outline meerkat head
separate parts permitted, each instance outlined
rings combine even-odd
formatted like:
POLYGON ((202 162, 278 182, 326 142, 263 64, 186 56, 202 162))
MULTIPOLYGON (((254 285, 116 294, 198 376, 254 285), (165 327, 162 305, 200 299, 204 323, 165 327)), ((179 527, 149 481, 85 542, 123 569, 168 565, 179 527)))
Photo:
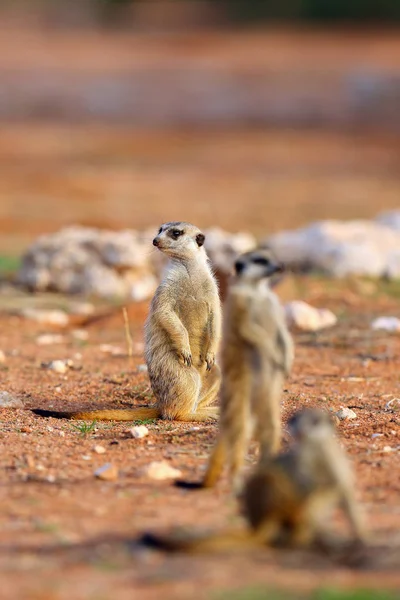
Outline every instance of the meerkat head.
POLYGON ((243 254, 238 257, 235 263, 235 273, 238 278, 250 281, 257 281, 270 278, 275 274, 283 272, 284 268, 282 264, 278 262, 271 252, 268 248, 261 248, 243 254))
POLYGON ((289 431, 293 438, 297 441, 307 440, 314 441, 325 439, 332 436, 334 432, 334 426, 329 414, 325 411, 318 409, 308 408, 296 412, 289 420, 287 425, 289 431))
POLYGON ((176 258, 194 258, 198 256, 206 257, 205 252, 203 247, 205 239, 205 235, 195 226, 189 223, 183 222, 170 222, 162 225, 153 241, 153 245, 168 256, 176 258))

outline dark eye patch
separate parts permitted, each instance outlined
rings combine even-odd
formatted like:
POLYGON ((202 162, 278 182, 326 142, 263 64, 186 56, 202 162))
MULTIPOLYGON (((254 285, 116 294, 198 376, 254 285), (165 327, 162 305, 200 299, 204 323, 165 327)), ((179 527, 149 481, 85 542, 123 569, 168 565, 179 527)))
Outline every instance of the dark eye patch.
POLYGON ((177 229, 173 229, 169 231, 168 234, 171 238, 175 240, 179 238, 180 236, 184 234, 184 231, 182 230, 177 229))
POLYGON ((162 231, 162 227, 161 226, 158 232, 158 235, 160 235, 162 231))
POLYGON ((267 258, 261 257, 256 257, 251 261, 255 264, 262 266, 267 266, 271 263, 270 262, 267 258))

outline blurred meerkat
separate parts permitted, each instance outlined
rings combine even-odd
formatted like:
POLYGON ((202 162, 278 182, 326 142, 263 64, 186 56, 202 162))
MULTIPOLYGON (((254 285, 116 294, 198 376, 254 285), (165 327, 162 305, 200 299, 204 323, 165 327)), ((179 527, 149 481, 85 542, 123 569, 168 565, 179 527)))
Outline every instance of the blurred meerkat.
POLYGON ((267 545, 308 546, 317 541, 329 541, 324 524, 329 521, 332 510, 337 506, 341 506, 351 526, 353 539, 358 545, 365 541, 364 528, 359 507, 355 501, 352 469, 345 454, 334 435, 334 426, 328 414, 316 409, 306 409, 296 413, 287 423, 294 442, 288 451, 260 463, 248 480, 241 495, 242 511, 249 525, 248 529, 234 529, 201 537, 145 534, 142 539, 144 544, 157 548, 172 551, 194 552, 243 549, 267 545))
POLYGON ((207 488, 215 485, 226 463, 229 465, 231 478, 236 491, 240 490, 242 468, 250 440, 253 435, 260 444, 260 460, 264 459, 279 450, 281 438, 281 426, 280 403, 284 381, 289 374, 293 359, 293 344, 279 300, 269 287, 269 279, 283 269, 268 249, 259 249, 240 255, 235 264, 235 275, 229 288, 224 311, 224 329, 222 359, 222 370, 223 376, 221 402, 220 431, 203 481, 199 483, 177 482, 178 487, 207 488))
POLYGON ((217 284, 204 249, 205 236, 196 226, 185 222, 170 222, 162 225, 153 241, 153 245, 170 258, 161 282, 153 297, 145 327, 145 357, 151 384, 156 400, 155 407, 141 408, 80 411, 57 411, 33 410, 37 415, 74 419, 117 420, 131 420, 161 417, 165 419, 187 421, 201 421, 218 417, 218 408, 210 406, 216 398, 220 385, 220 370, 215 361, 221 337, 221 309, 217 284))

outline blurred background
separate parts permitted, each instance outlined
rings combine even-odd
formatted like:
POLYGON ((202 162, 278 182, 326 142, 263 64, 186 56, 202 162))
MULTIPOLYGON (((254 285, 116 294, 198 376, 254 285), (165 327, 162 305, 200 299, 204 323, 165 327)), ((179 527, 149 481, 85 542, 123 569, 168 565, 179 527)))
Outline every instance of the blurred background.
POLYGON ((0 7, 0 256, 10 265, 37 235, 74 223, 111 228, 144 228, 171 219, 188 219, 203 227, 217 225, 231 231, 249 231, 260 236, 323 218, 374 217, 378 212, 400 207, 400 2, 396 0, 130 0, 2 0, 0 7))

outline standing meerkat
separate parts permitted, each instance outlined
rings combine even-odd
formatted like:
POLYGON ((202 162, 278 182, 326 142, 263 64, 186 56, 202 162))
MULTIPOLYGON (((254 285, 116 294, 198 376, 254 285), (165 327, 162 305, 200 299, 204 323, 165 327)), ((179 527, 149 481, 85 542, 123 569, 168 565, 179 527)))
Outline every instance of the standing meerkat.
POLYGON ((235 275, 229 288, 224 311, 224 329, 222 359, 223 380, 222 384, 220 429, 218 438, 210 459, 206 474, 201 483, 176 482, 179 487, 195 488, 206 488, 214 486, 222 472, 225 462, 229 463, 230 477, 237 492, 240 488, 242 468, 250 440, 253 434, 260 445, 260 459, 263 460, 279 450, 281 438, 281 426, 280 403, 284 382, 290 371, 293 359, 293 343, 278 299, 269 286, 269 279, 283 269, 268 249, 261 249, 242 254, 235 263, 235 275))
POLYGON ((33 410, 38 415, 73 419, 120 420, 131 420, 161 417, 165 419, 185 421, 201 421, 218 417, 218 408, 209 406, 216 400, 220 385, 220 370, 215 361, 221 337, 221 309, 217 283, 211 270, 204 246, 205 236, 196 226, 185 222, 170 222, 162 225, 152 244, 169 257, 163 278, 153 297, 145 327, 145 357, 151 384, 156 400, 155 407, 127 409, 59 412, 55 411, 33 410))
POLYGON ((294 442, 288 451, 260 463, 249 478, 241 496, 242 511, 249 525, 248 529, 237 529, 201 537, 145 534, 141 542, 156 548, 172 551, 197 552, 240 549, 268 545, 308 546, 317 541, 329 543, 325 523, 329 521, 331 512, 340 505, 351 525, 353 540, 360 545, 365 540, 364 528, 359 508, 355 499, 352 469, 344 452, 335 437, 333 424, 328 414, 316 409, 305 409, 295 414, 287 423, 294 442))

